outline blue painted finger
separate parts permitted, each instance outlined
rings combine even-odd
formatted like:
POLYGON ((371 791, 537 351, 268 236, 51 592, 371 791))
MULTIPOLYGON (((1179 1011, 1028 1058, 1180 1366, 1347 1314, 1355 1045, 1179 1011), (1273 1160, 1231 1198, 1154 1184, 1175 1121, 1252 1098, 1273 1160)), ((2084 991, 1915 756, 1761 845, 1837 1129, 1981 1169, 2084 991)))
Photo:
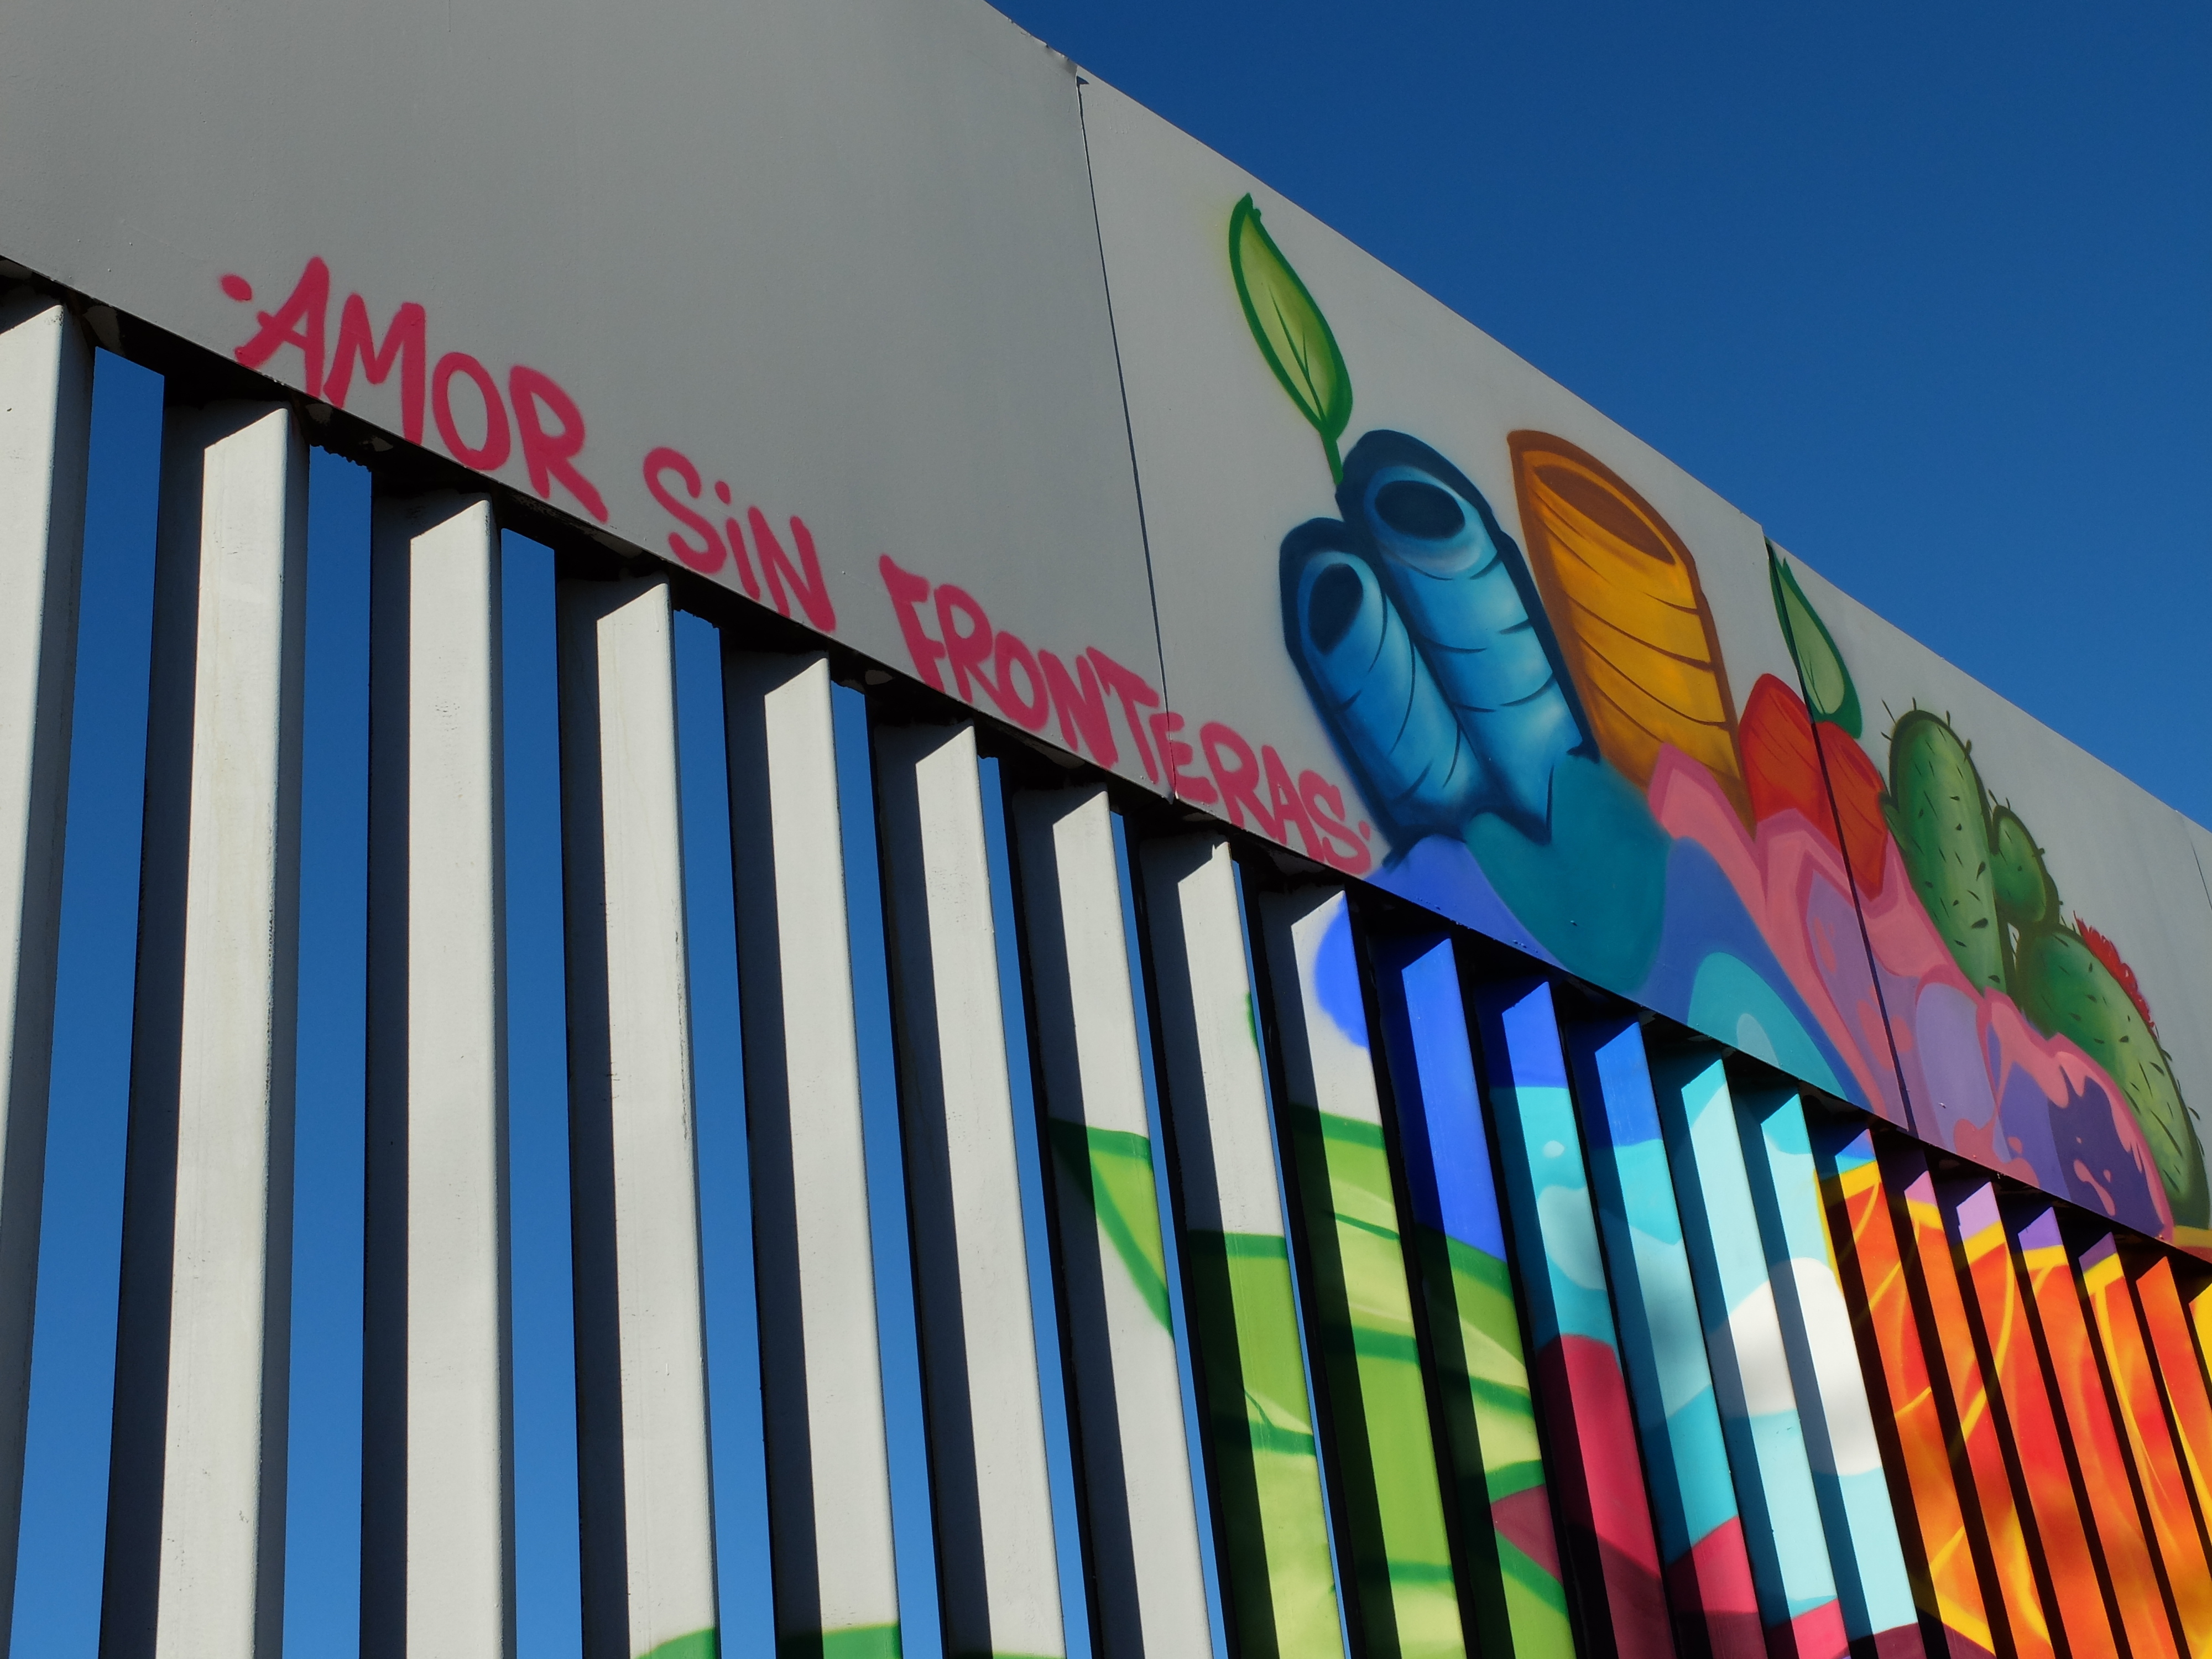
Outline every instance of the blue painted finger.
POLYGON ((1561 757, 1585 744, 1585 734, 1521 550, 1499 526, 1484 496, 1460 471, 1427 446, 1403 434, 1377 430, 1363 437, 1347 459, 1338 500, 1347 522, 1364 533, 1382 589, 1403 618, 1418 653, 1480 759, 1486 787, 1475 809, 1499 811, 1534 832, 1547 824, 1553 775, 1561 757))
POLYGON ((1458 833, 1488 789, 1473 747, 1368 560, 1336 544, 1348 538, 1342 524, 1320 520, 1292 532, 1282 547, 1286 633, 1316 703, 1328 720, 1373 809, 1395 842, 1431 832, 1458 833))

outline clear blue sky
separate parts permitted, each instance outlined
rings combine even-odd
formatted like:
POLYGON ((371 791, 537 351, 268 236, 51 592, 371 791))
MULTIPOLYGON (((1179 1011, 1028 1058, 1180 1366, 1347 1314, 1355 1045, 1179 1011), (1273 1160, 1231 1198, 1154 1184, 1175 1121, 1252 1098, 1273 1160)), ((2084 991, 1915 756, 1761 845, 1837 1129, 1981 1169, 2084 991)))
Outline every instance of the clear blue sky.
POLYGON ((1856 597, 2201 823, 2212 823, 2212 703, 2203 641, 2212 610, 2212 13, 2202 4, 1947 3, 1499 5, 1490 0, 1376 0, 1328 9, 1296 0, 1016 0, 1002 8, 1030 31, 1265 179, 1687 468, 1856 597))
MULTIPOLYGON (((2199 636, 2212 623, 2212 23, 2203 8, 1583 6, 1572 9, 1374 1, 1359 7, 1024 0, 1019 22, 1266 179, 1704 478, 1869 604, 2200 821, 2212 821, 2212 712, 2199 636)), ((82 747, 74 783, 23 1572, 15 1652, 91 1657, 95 1637, 112 1357, 151 563, 152 450, 161 394, 150 375, 103 357, 79 727, 112 736, 82 747)), ((350 1655, 356 1648, 365 474, 319 456, 314 477, 289 1620, 297 1655, 350 1655)), ((577 1652, 549 571, 543 552, 511 538, 507 612, 519 1486, 525 1655, 577 1652)), ((766 1653, 732 962, 700 928, 696 1008, 728 1652, 766 1653)), ((681 644, 693 902, 727 915, 720 881, 720 743, 704 630, 687 623, 681 644)), ((921 1473, 903 1470, 911 1522, 921 1473)), ((910 1350, 897 1408, 911 1413, 910 1350)))

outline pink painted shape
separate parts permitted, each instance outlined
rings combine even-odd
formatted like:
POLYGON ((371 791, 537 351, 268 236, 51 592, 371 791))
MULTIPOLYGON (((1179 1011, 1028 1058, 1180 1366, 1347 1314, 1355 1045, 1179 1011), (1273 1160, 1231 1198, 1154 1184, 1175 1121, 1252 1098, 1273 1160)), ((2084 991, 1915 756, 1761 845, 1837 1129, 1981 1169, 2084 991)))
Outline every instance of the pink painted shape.
POLYGON ((1796 989, 1875 1109, 1893 1122, 1907 1124, 1863 939, 1860 936, 1848 870, 1833 842, 1796 808, 1786 808, 1759 822, 1755 836, 1747 832, 1735 808, 1705 766, 1668 745, 1661 749, 1647 796, 1654 816, 1671 835, 1694 842, 1713 856, 1796 989))
POLYGON ((1881 895, 1862 904, 1891 1018, 1899 1062, 1912 1105, 1912 1127, 1922 1138, 2061 1197, 2082 1200, 2086 1188, 2109 1216, 2167 1238, 2173 1233, 2172 1210, 2142 1128, 2113 1079, 2069 1040, 2039 1033, 2007 994, 1974 987, 1959 969, 1914 891, 1893 839, 1887 847, 1887 870, 1881 895), (2056 1143, 2051 1124, 2055 1110, 2087 1114, 2100 1141, 2108 1133, 2118 1154, 2094 1170, 2056 1143))
POLYGON ((2061 1197, 2098 1204, 2108 1216, 2169 1238, 2174 1230, 2170 1206, 2141 1127, 2112 1078, 2069 1040, 2039 1034, 2005 994, 1973 986, 1960 969, 1919 900, 1893 838, 1885 839, 1880 891, 1855 893, 1843 858, 1827 836, 1793 806, 1773 812, 1750 834, 1707 769, 1677 750, 1662 747, 1648 793, 1654 816, 1670 834, 1694 842, 1714 857, 1796 990, 1878 1113, 1929 1141, 2061 1197), (2093 1166, 2069 1140, 2098 1148, 2093 1166), (1866 930, 1855 939, 1854 904, 1866 930))

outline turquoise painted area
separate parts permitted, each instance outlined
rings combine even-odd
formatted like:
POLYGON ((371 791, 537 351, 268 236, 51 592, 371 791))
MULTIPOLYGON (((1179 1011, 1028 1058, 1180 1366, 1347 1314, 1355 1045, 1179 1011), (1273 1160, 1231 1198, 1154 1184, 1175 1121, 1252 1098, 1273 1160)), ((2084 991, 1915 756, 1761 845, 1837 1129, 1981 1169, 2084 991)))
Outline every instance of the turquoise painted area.
POLYGON ((1520 1217, 1533 1217, 1535 1249, 1527 1255, 1541 1259, 1540 1283, 1528 1284, 1535 1348, 1566 1335, 1582 1336, 1617 1352, 1612 1311, 1570 1090, 1548 985, 1539 983, 1494 1010, 1498 1042, 1484 1053, 1500 1136, 1506 1152, 1503 1171, 1516 1224, 1525 1234, 1529 1229, 1520 1217))
POLYGON ((1704 1202, 1704 1224, 1723 1304, 1732 1310, 1752 1296, 1768 1293, 1769 1272, 1723 1067, 1717 1058, 1680 1086, 1680 1101, 1687 1127, 1686 1152, 1704 1202))
POLYGON ((1568 1048, 1587 1110, 1593 1191, 1613 1277, 1623 1358, 1658 1522, 1662 1559, 1674 1562, 1711 1532, 1738 1518, 1738 1507, 1704 1337, 1704 1328, 1638 1027, 1629 1024, 1571 1031, 1568 1048))
POLYGON ((1847 1095, 1814 1039, 1778 994, 1753 968, 1730 954, 1717 951, 1706 957, 1697 969, 1691 993, 1686 1022, 1699 1030, 1721 1036, 1742 1050, 1834 1094, 1847 1095))
POLYGON ((1794 1091, 1782 1092, 1755 1117, 1747 1112, 1740 1126, 1754 1193, 1765 1218, 1778 1233, 1780 1249, 1772 1254, 1818 1263, 1832 1275, 1829 1241, 1820 1207, 1817 1170, 1800 1097, 1794 1091))
MULTIPOLYGON (((1800 1417, 1795 1409, 1744 1419, 1744 1427, 1753 1449, 1751 1460, 1768 1492, 1768 1513, 1774 1527, 1773 1545, 1781 1593, 1791 1618, 1837 1600, 1837 1591, 1806 1456, 1800 1417), (1793 1468, 1806 1470, 1802 1485, 1790 1475, 1793 1468), (1795 1515, 1784 1514, 1784 1503, 1795 1515)), ((1755 1574, 1760 1551, 1753 1549, 1755 1574)))
POLYGON ((1856 1638, 1912 1622, 1917 1616, 1886 1475, 1879 1468, 1841 1475, 1814 1469, 1814 1479, 1828 1524, 1829 1536, 1850 1540, 1846 1548, 1831 1551, 1850 1636, 1856 1638))
POLYGON ((1567 969, 1603 984, 1631 988, 1644 981, 1658 947, 1666 911, 1668 857, 1673 841, 1653 818, 1643 793, 1602 759, 1571 754, 1561 759, 1552 776, 1549 820, 1543 834, 1534 836, 1504 814, 1475 814, 1465 830, 1466 846, 1513 914, 1567 969))
POLYGON ((1830 1468, 1808 1437, 1808 1455, 1848 1636, 1855 1640, 1914 1622, 1917 1616, 1890 1492, 1871 1437, 1872 1412, 1855 1346, 1845 1333, 1824 1328, 1848 1313, 1822 1214, 1818 1172, 1802 1100, 1793 1088, 1736 1103, 1737 1127, 1754 1201, 1768 1245, 1770 1273, 1792 1280, 1793 1297, 1778 1299, 1785 1320, 1793 1304, 1805 1310, 1802 1316, 1823 1325, 1811 1340, 1825 1339, 1818 1377, 1832 1436, 1841 1436, 1844 1468, 1830 1468))
POLYGON ((1722 1419, 1746 1522, 1746 1539, 1763 1619, 1770 1626, 1838 1600, 1826 1531, 1808 1461, 1752 1187, 1724 1066, 1717 1050, 1665 1055, 1656 1067, 1659 1109, 1687 1231, 1688 1251, 1720 1381, 1722 1419))

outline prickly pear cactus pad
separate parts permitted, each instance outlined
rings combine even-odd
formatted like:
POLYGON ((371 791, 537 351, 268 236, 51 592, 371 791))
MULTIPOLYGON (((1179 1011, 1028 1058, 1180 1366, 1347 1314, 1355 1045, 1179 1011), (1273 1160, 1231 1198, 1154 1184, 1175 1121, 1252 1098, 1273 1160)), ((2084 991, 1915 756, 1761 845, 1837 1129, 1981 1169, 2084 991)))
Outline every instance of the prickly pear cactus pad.
POLYGON ((1978 988, 2005 989, 2004 942, 1998 918, 1996 876, 1992 869, 1989 800, 1966 744, 1942 717, 1914 708, 1899 719, 1890 740, 1889 793, 1885 813, 1917 892, 1963 974, 1978 988))
POLYGON ((2037 847, 2024 822, 2008 806, 1998 806, 1991 815, 1990 848, 1995 892, 2000 912, 2011 925, 2023 929, 2041 925, 2056 918, 2057 900, 2043 864, 2041 849, 2037 847))

